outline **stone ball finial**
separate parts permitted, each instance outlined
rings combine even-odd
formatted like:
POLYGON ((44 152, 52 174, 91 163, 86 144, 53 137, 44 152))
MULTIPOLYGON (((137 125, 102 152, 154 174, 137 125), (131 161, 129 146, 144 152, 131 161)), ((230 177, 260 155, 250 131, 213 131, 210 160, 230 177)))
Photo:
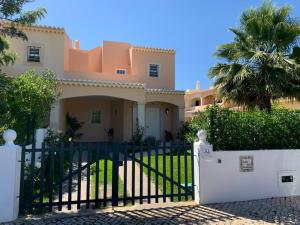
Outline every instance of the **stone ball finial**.
POLYGON ((200 142, 201 141, 205 141, 207 136, 206 131, 202 129, 197 132, 197 136, 200 142))
POLYGON ((15 139, 16 141, 17 134, 14 130, 10 129, 6 130, 3 134, 3 139, 5 140, 5 144, 7 145, 12 144, 14 144, 15 139))

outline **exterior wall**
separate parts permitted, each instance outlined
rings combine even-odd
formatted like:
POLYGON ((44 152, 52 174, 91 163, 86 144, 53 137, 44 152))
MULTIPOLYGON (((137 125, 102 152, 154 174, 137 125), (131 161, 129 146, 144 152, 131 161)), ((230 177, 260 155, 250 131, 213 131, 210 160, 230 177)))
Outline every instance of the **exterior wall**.
POLYGON ((119 42, 103 41, 102 64, 103 69, 102 70, 103 73, 106 73, 118 76, 123 76, 125 81, 126 79, 126 75, 116 75, 115 72, 116 68, 122 69, 126 69, 127 74, 131 74, 130 71, 130 63, 129 50, 131 46, 130 44, 126 43, 119 42))
MULTIPOLYGON (((81 98, 75 98, 65 99, 63 104, 64 108, 64 118, 67 112, 72 116, 77 118, 80 122, 84 122, 83 127, 77 132, 84 133, 80 141, 109 141, 105 130, 107 131, 111 128, 115 129, 114 130, 114 141, 129 141, 132 137, 132 126, 133 122, 132 111, 133 102, 120 99, 105 97, 85 97, 81 98), (101 111, 101 124, 91 124, 91 115, 93 111, 101 111)), ((62 122, 65 123, 65 120, 62 122)))
POLYGON ((18 74, 22 73, 29 69, 36 69, 37 71, 41 71, 47 68, 57 73, 58 76, 62 76, 64 72, 64 52, 65 50, 64 45, 65 35, 61 32, 48 32, 29 30, 24 30, 28 37, 28 41, 24 41, 20 39, 8 39, 11 43, 11 50, 17 53, 17 61, 12 65, 10 65, 3 69, 6 74, 14 76, 18 74), (41 63, 27 62, 27 46, 34 46, 41 47, 41 63))
POLYGON ((64 36, 64 70, 69 70, 69 65, 70 59, 69 54, 69 50, 72 49, 72 41, 66 33, 64 36))
POLYGON ((91 50, 69 49, 66 54, 65 59, 69 61, 68 65, 65 69, 65 78, 76 79, 105 80, 146 83, 145 84, 147 88, 166 89, 175 90, 175 54, 172 52, 165 52, 157 50, 136 49, 128 43, 105 41, 104 40, 103 45, 91 50), (149 76, 149 64, 154 63, 159 65, 159 77, 155 78, 149 76), (126 74, 124 75, 116 74, 116 69, 126 69, 126 74))
POLYGON ((147 88, 151 88, 164 89, 162 88, 173 90, 175 89, 175 54, 167 53, 161 54, 163 53, 149 52, 151 51, 132 50, 132 74, 138 76, 139 82, 145 83, 147 88), (159 64, 159 77, 150 77, 148 69, 150 63, 159 64))
POLYGON ((101 47, 97 47, 89 51, 89 58, 88 71, 94 72, 98 72, 102 71, 102 49, 101 47))
POLYGON ((260 150, 256 151, 228 151, 212 152, 209 160, 200 157, 200 202, 205 204, 210 203, 215 203, 250 200, 277 197, 300 195, 300 166, 299 162, 300 154, 300 150, 260 150), (240 172, 240 156, 253 156, 253 172, 240 172), (291 183, 281 183, 281 175, 293 175, 295 180, 291 183))
POLYGON ((180 107, 184 107, 185 106, 184 97, 184 93, 180 94, 167 94, 151 93, 147 92, 146 95, 146 102, 164 102, 172 104, 180 107))
POLYGON ((288 100, 284 101, 281 101, 277 103, 274 103, 277 105, 281 107, 284 107, 290 109, 299 109, 300 111, 300 101, 294 100, 288 100))
POLYGON ((64 85, 63 84, 62 89, 61 99, 78 97, 95 96, 103 96, 120 98, 138 102, 145 102, 145 96, 144 89, 126 88, 120 88, 104 87, 88 86, 68 85, 64 85))

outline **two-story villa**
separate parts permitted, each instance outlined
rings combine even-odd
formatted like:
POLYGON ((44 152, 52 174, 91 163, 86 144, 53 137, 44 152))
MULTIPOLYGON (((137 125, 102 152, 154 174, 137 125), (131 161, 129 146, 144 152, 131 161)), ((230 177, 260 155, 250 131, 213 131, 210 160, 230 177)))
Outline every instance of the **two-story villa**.
POLYGON ((50 116, 50 127, 56 129, 64 131, 66 126, 66 113, 85 123, 80 131, 83 135, 81 141, 103 141, 108 140, 107 130, 112 129, 115 141, 127 141, 131 139, 136 129, 137 121, 141 127, 144 127, 144 136, 164 140, 166 132, 171 132, 173 137, 175 138, 181 124, 184 120, 185 107, 184 98, 185 92, 175 90, 175 50, 143 47, 138 47, 127 43, 103 41, 102 45, 89 50, 80 49, 80 42, 71 40, 63 28, 40 26, 22 27, 28 36, 28 41, 17 39, 11 39, 12 50, 18 53, 18 59, 15 64, 7 67, 4 72, 11 76, 15 76, 29 69, 43 70, 47 68, 57 73, 61 86, 62 92, 59 100, 52 110, 50 116))

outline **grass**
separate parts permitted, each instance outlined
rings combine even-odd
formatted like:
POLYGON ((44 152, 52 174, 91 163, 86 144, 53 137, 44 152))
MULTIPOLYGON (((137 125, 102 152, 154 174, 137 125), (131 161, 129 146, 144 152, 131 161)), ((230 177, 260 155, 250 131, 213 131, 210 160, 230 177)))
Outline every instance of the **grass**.
MULTIPOLYGON (((167 178, 171 178, 171 174, 173 173, 173 178, 174 182, 178 183, 178 179, 179 169, 180 167, 180 182, 184 187, 185 181, 185 177, 184 166, 185 168, 184 160, 184 156, 182 153, 180 156, 180 166, 178 166, 178 158, 176 154, 177 153, 174 153, 173 160, 173 169, 171 172, 171 158, 170 154, 166 155, 166 176, 167 178)), ((192 180, 192 168, 191 159, 190 155, 187 155, 187 180, 188 186, 191 186, 192 180)), ((163 156, 159 154, 158 159, 158 171, 163 174, 163 156)), ((158 176, 158 184, 160 192, 163 193, 163 176, 158 176)), ((178 195, 178 187, 175 183, 173 187, 173 192, 175 196, 174 197, 174 201, 178 201, 179 200, 178 195)), ((166 180, 166 194, 171 194, 171 182, 170 180, 166 180)), ((155 156, 151 156, 150 159, 151 167, 155 169, 155 156)), ((150 176, 153 183, 155 183, 155 172, 152 171, 150 176)), ((181 188, 181 200, 185 199, 185 190, 181 188)), ((148 156, 144 156, 146 157, 143 157, 143 162, 148 165, 148 156)), ((148 175, 148 170, 146 166, 145 165, 142 171, 148 175)), ((191 196, 189 196, 188 199, 191 199, 191 196)))
MULTIPOLYGON (((104 184, 104 164, 105 160, 104 159, 100 159, 102 160, 99 160, 99 198, 103 198, 104 184)), ((108 159, 107 162, 107 196, 109 199, 111 195, 112 179, 112 160, 108 159)), ((92 173, 91 174, 91 198, 95 198, 96 180, 96 163, 95 163, 91 165, 91 171, 95 171, 92 173)), ((123 195, 123 182, 121 178, 119 176, 118 180, 119 179, 118 193, 119 197, 122 197, 123 195)))

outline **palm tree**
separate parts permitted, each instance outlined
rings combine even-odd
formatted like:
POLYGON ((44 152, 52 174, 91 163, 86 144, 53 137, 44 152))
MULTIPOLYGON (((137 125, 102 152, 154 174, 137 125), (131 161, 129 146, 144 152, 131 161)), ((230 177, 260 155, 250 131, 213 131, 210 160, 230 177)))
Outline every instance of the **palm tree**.
POLYGON ((300 49, 299 45, 300 35, 300 21, 290 17, 291 10, 291 6, 285 6, 278 8, 273 5, 272 1, 264 1, 263 5, 257 8, 251 8, 242 13, 239 28, 231 28, 230 31, 234 33, 234 38, 233 42, 219 46, 215 54, 223 61, 210 68, 209 75, 214 81, 214 85, 218 90, 219 97, 224 99, 233 101, 239 105, 249 107, 257 107, 261 109, 271 110, 272 101, 281 98, 300 98, 300 49))

